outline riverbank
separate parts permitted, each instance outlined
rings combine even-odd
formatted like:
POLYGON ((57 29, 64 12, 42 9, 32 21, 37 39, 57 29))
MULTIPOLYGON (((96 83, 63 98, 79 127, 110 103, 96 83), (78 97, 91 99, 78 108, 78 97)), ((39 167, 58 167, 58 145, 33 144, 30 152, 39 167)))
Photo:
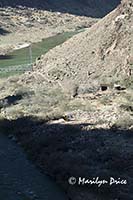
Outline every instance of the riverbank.
POLYGON ((88 17, 82 16, 78 16, 66 13, 53 12, 42 10, 35 10, 31 8, 14 8, 9 7, 5 8, 1 8, 0 11, 0 19, 1 17, 0 25, 1 29, 0 38, 0 54, 4 54, 11 50, 17 46, 21 43, 32 43, 39 42, 43 39, 54 36, 61 33, 73 31, 84 28, 88 28, 92 26, 99 19, 88 17))
POLYGON ((1 55, 0 58, 0 76, 1 78, 16 75, 18 74, 19 75, 25 72, 26 71, 30 71, 32 70, 32 66, 31 66, 37 59, 39 60, 42 54, 46 54, 49 50, 59 45, 60 45, 73 36, 84 30, 85 29, 81 29, 81 30, 70 32, 65 32, 61 34, 58 34, 55 36, 44 39, 40 42, 31 44, 29 43, 22 43, 14 47, 14 49, 12 49, 12 52, 8 53, 5 55, 1 55))

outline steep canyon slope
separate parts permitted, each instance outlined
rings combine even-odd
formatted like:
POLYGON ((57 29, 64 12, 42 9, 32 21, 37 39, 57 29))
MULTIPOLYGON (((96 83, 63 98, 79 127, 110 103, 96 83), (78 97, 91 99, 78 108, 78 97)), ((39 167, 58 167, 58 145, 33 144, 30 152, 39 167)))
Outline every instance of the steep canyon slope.
POLYGON ((131 1, 123 1, 121 5, 89 29, 75 36, 66 42, 62 45, 55 48, 42 57, 40 61, 38 61, 34 67, 35 72, 34 73, 38 72, 42 74, 47 80, 61 82, 68 80, 73 80, 79 84, 85 84, 94 81, 99 81, 102 85, 102 82, 109 84, 112 82, 118 82, 122 79, 129 78, 132 74, 132 55, 133 45, 132 41, 133 35, 133 29, 132 25, 133 19, 133 5, 131 1))
MULTIPOLYGON (((121 115, 122 117, 120 106, 124 104, 124 109, 126 105, 128 110, 132 110, 132 91, 129 89, 132 88, 132 32, 133 6, 131 1, 122 1, 122 4, 104 18, 87 30, 76 35, 63 44, 54 48, 44 55, 37 59, 37 60, 33 67, 33 71, 28 72, 19 77, 11 78, 6 81, 6 84, 2 83, 1 88, 1 98, 12 95, 16 95, 17 93, 22 94, 22 100, 17 105, 5 108, 7 116, 13 118, 12 114, 17 116, 22 115, 36 115, 45 117, 45 116, 49 115, 53 118, 58 114, 58 118, 68 111, 72 110, 76 112, 78 110, 87 111, 86 115, 80 113, 82 120, 82 116, 90 120, 91 118, 95 120, 103 119, 103 114, 105 110, 105 121, 109 120, 112 125, 121 115), (120 94, 115 89, 115 88, 123 90, 127 88, 127 92, 120 94), (109 89, 106 93, 100 93, 102 89, 109 89), (96 109, 98 111, 89 113, 92 108, 96 109), (113 116, 115 111, 116 117, 113 116)), ((125 115, 124 110, 122 110, 123 115, 125 115)), ((79 115, 77 118, 80 120, 79 115)))

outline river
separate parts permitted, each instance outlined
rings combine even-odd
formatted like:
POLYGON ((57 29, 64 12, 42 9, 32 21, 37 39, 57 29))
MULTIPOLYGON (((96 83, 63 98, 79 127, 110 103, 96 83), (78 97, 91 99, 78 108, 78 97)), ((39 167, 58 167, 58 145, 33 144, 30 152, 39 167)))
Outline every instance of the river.
MULTIPOLYGON (((71 32, 66 32, 47 38, 44 39, 40 42, 31 44, 30 46, 26 45, 26 48, 21 48, 10 53, 6 55, 0 55, 0 78, 7 77, 18 74, 21 74, 23 71, 23 67, 24 65, 24 70, 31 70, 31 68, 28 64, 34 63, 37 57, 40 57, 40 55, 47 53, 49 50, 63 43, 70 38, 76 34, 82 31, 85 31, 82 29, 80 30, 79 30, 71 32), (22 69, 21 67, 22 65, 22 69)), ((19 46, 23 46, 26 44, 22 44, 19 46)))

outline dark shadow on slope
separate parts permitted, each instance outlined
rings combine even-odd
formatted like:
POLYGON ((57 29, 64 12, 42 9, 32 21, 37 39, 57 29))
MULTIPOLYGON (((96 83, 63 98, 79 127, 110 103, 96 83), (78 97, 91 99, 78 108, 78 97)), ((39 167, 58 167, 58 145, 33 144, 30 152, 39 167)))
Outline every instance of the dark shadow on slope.
POLYGON ((4 35, 9 34, 9 31, 6 30, 0 27, 0 35, 4 35))
POLYGON ((0 108, 7 107, 11 105, 13 105, 17 103, 17 102, 23 98, 22 95, 19 94, 17 95, 8 96, 2 99, 0 99, 0 108))
POLYGON ((12 59, 14 57, 11 55, 0 55, 0 60, 5 60, 12 59))
POLYGON ((33 1, 27 0, 28 1, 20 0, 1 0, 0 3, 0 5, 1 7, 6 6, 11 6, 15 7, 20 5, 25 6, 32 7, 36 8, 43 9, 55 12, 67 13, 84 16, 95 17, 97 18, 105 16, 107 14, 115 8, 116 8, 119 3, 120 5, 120 0, 81 0, 83 1, 79 0, 44 0, 46 1, 40 0, 31 0, 33 1))
POLYGON ((130 130, 109 130, 103 129, 87 130, 83 129, 84 125, 82 124, 65 125, 61 124, 50 124, 38 119, 34 119, 30 118, 22 118, 10 121, 8 120, 0 120, 0 132, 4 133, 12 138, 14 135, 24 148, 28 155, 43 172, 53 177, 59 184, 65 188, 72 200, 80 199, 85 200, 93 199, 104 200, 112 200, 116 199, 123 200, 129 200, 133 199, 133 194, 132 190, 133 182, 132 172, 133 168, 133 150, 132 146, 133 142, 133 136, 130 130), (78 184, 72 185, 68 185, 68 178, 72 176, 77 178, 80 177, 84 177, 92 180, 95 177, 100 177, 100 180, 104 179, 109 181, 110 177, 113 177, 118 180, 119 178, 128 180, 126 185, 118 185, 114 184, 111 186, 108 184, 103 185, 99 188, 95 185, 78 186, 78 184), (80 194, 82 198, 79 198, 80 194))

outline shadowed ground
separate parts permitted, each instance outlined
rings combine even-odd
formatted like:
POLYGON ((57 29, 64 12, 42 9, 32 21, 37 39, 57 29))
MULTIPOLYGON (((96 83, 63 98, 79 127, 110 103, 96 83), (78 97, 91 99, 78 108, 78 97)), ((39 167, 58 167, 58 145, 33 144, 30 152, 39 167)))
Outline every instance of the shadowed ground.
POLYGON ((67 199, 63 193, 56 185, 56 184, 47 177, 42 174, 34 167, 32 163, 28 161, 25 155, 20 147, 5 136, 0 133, 0 199, 3 200, 54 200, 52 199, 61 200, 67 200, 67 199))
POLYGON ((5 120, 1 120, 0 125, 0 130, 11 137, 15 136, 22 145, 29 156, 43 172, 53 177, 60 185, 64 187, 67 192, 71 200, 91 200, 95 199, 102 200, 115 200, 113 199, 130 200, 133 198, 132 188, 133 184, 132 172, 133 162, 133 151, 132 147, 133 139, 132 132, 127 130, 113 130, 97 129, 89 130, 90 124, 50 124, 38 119, 26 118, 21 118, 13 121, 5 120), (110 177, 125 179, 127 180, 127 185, 112 185, 114 186, 104 185, 99 188, 95 185, 80 186, 76 185, 72 186, 68 184, 68 178, 72 176, 89 178, 98 177, 101 179, 109 180, 110 177))
POLYGON ((0 35, 5 35, 9 33, 8 31, 3 29, 4 28, 0 28, 0 35))
POLYGON ((82 0, 84 1, 78 0, 44 0, 46 1, 40 0, 32 0, 32 3, 31 1, 15 0, 1 0, 0 3, 0 5, 1 7, 6 6, 13 6, 13 7, 21 5, 24 6, 32 7, 42 9, 64 13, 68 13, 77 15, 81 15, 95 17, 102 17, 104 16, 115 8, 120 2, 120 0, 99 0, 101 1, 95 0, 82 0))

